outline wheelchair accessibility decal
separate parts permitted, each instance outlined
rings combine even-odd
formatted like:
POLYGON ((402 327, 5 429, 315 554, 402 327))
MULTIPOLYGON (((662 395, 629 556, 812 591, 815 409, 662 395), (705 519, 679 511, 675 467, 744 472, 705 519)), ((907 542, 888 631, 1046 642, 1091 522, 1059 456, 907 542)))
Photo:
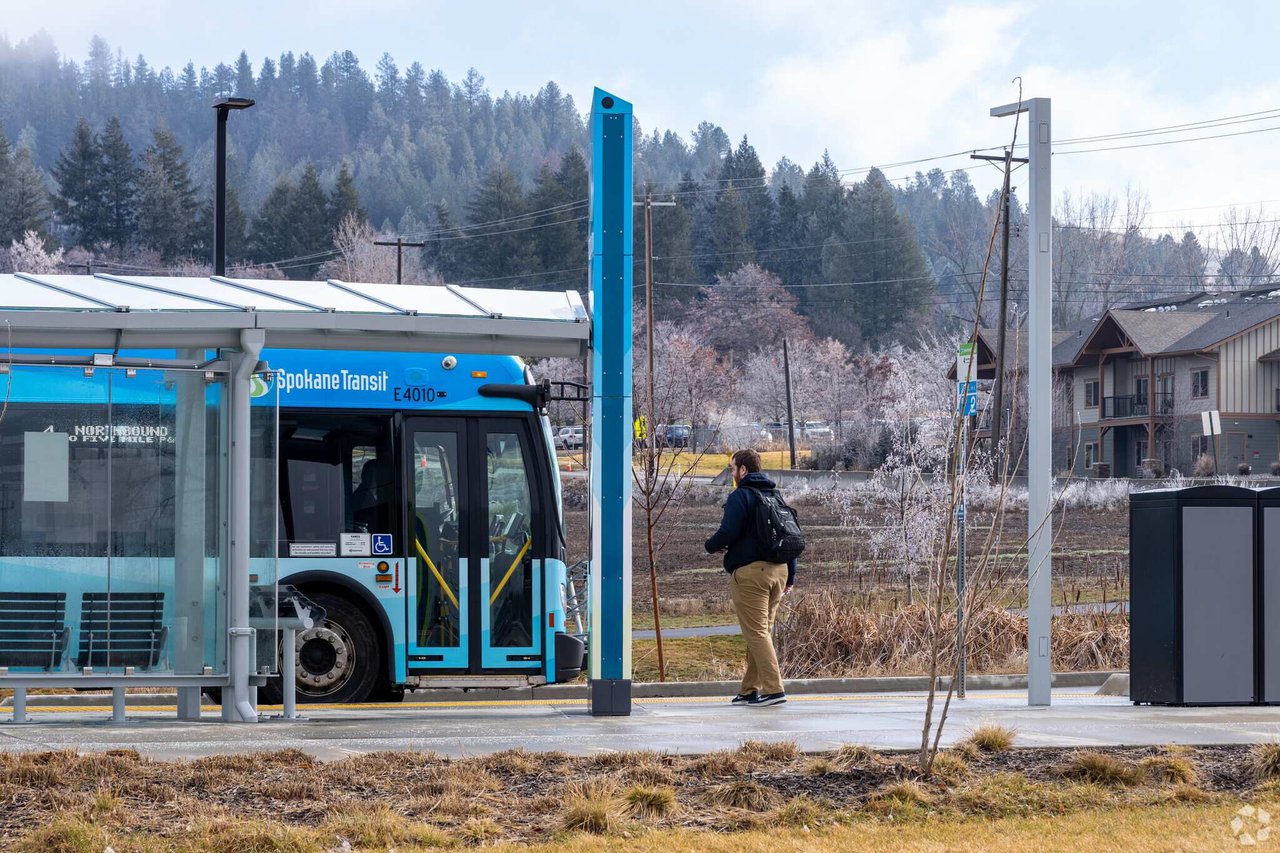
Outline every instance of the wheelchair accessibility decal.
POLYGON ((393 554, 393 538, 392 534, 372 534, 372 555, 377 556, 388 556, 393 554))

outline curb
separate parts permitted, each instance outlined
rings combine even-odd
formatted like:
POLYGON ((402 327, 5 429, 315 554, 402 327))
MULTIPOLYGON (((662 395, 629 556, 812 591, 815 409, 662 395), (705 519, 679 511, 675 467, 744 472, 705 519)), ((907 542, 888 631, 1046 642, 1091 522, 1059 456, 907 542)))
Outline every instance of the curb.
MULTIPOLYGON (((435 699, 452 701, 545 700, 586 699, 589 687, 583 683, 524 688, 464 690, 454 688, 428 689, 406 694, 408 701, 431 701, 435 699)), ((926 691, 930 685, 928 676, 796 679, 785 682, 788 692, 800 695, 918 692, 926 691)), ((639 699, 716 697, 734 695, 741 685, 737 680, 711 682, 649 682, 633 684, 632 696, 639 699)), ((109 701, 109 694, 72 693, 74 694, 28 695, 28 704, 50 707, 95 707, 109 701)), ((965 683, 969 690, 1026 690, 1027 678, 1024 674, 1003 675, 969 675, 965 683)), ((1054 673, 1053 688, 1098 688, 1115 676, 1128 673, 1096 672, 1054 673)), ((174 705, 176 693, 127 694, 126 705, 137 707, 174 705)), ((939 688, 945 690, 950 682, 950 677, 939 677, 939 688)), ((11 707, 12 697, 0 700, 0 707, 11 707)))

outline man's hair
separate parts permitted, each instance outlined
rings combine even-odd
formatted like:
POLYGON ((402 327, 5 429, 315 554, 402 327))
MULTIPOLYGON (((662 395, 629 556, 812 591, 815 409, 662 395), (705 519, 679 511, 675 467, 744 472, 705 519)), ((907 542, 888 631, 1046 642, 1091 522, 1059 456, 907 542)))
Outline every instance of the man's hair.
POLYGON ((758 452, 752 449, 742 449, 734 453, 731 460, 734 469, 740 466, 746 468, 749 473, 756 473, 761 471, 761 458, 758 452))

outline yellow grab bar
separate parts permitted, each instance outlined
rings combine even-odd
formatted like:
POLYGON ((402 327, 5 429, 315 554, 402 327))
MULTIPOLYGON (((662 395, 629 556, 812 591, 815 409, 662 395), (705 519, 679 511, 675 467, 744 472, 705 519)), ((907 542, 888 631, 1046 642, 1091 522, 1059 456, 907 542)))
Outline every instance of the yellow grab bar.
POLYGON ((531 545, 531 536, 527 536, 525 542, 491 596, 490 601, 491 606, 495 603, 497 598, 511 577, 515 569, 520 563, 531 545))
POLYGON ((455 608, 459 607, 458 599, 426 552, 421 543, 415 537, 415 546, 418 554, 423 560, 442 588, 448 598, 455 608))

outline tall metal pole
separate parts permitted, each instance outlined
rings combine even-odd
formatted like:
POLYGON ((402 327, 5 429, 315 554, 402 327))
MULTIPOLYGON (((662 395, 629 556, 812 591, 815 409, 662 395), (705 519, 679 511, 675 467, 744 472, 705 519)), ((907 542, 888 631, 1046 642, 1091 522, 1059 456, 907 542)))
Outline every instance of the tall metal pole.
POLYGON ((790 467, 793 471, 796 467, 796 448, 793 409, 792 388, 791 374, 789 360, 789 351, 788 340, 784 336, 783 341, 784 371, 786 399, 788 437, 790 457, 790 467))
POLYGON ((592 551, 590 570, 589 711, 594 716, 631 714, 632 548, 632 306, 633 248, 632 161, 633 105, 597 88, 592 97, 591 271, 592 293, 592 450, 590 463, 592 551))
POLYGON ((1028 334, 1029 356, 1028 385, 1028 705, 1047 706, 1051 703, 1051 559, 1052 525, 1050 512, 1052 403, 1051 388, 1052 349, 1051 130, 1051 103, 1049 98, 1036 98, 992 109, 991 116, 1009 116, 1021 112, 1028 112, 1030 173, 1028 246, 1029 292, 1028 334))
POLYGON ((216 108, 215 194, 214 232, 214 255, 213 262, 214 274, 220 276, 225 275, 225 226, 226 204, 226 135, 228 110, 224 108, 216 108))

